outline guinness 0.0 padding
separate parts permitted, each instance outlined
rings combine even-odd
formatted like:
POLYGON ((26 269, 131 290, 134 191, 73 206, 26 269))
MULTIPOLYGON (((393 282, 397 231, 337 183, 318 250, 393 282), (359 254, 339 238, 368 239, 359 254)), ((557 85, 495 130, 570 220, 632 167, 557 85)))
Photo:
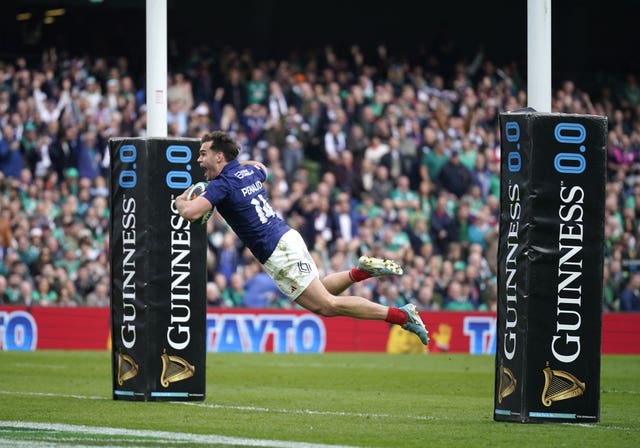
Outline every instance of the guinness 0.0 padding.
POLYGON ((599 422, 601 325, 602 317, 604 219, 607 117, 587 115, 539 113, 532 109, 500 114, 501 142, 501 188, 500 237, 498 253, 498 306, 494 411, 494 420, 524 422, 547 421, 560 422, 599 422))
POLYGON ((133 138, 109 140, 111 163, 111 222, 110 231, 113 400, 164 401, 192 401, 205 399, 206 253, 206 226, 188 222, 180 217, 174 205, 175 198, 192 184, 203 179, 196 163, 200 142, 196 139, 159 139, 133 138))

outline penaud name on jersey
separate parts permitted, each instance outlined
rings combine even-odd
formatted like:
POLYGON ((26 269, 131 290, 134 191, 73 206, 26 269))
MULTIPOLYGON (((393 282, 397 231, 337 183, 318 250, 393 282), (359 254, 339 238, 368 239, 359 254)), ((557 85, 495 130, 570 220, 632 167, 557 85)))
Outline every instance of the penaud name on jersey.
POLYGON ((209 183, 203 196, 215 207, 241 240, 251 251, 261 263, 265 263, 276 247, 280 239, 290 228, 276 213, 267 200, 267 194, 263 184, 266 179, 266 173, 261 169, 251 165, 241 165, 236 159, 226 165, 218 176, 209 183))

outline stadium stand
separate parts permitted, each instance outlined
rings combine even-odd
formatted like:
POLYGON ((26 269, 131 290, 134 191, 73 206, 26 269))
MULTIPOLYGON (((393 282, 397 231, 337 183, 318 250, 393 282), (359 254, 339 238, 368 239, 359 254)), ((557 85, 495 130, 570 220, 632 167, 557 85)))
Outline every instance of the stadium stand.
MULTIPOLYGON (((324 273, 346 269, 363 253, 396 259, 405 266, 406 275, 398 282, 380 281, 353 285, 354 293, 397 307, 411 301, 423 310, 495 310, 500 150, 498 113, 526 107, 526 86, 517 64, 498 65, 479 52, 459 61, 439 60, 437 51, 417 64, 391 54, 382 46, 375 55, 365 54, 358 47, 326 48, 276 61, 258 59, 249 51, 223 47, 214 57, 204 48, 193 48, 182 69, 170 72, 168 90, 168 135, 194 137, 215 129, 224 129, 243 142, 242 158, 262 160, 270 169, 269 192, 282 218, 300 230, 324 273)), ((112 137, 145 136, 145 92, 129 72, 127 58, 71 57, 47 49, 35 63, 20 57, 0 62, 0 303, 39 306, 108 306, 109 274, 108 140, 112 137)), ((585 89, 568 79, 553 91, 553 112, 598 114, 609 117, 607 181, 604 310, 620 311, 620 298, 639 263, 638 221, 640 213, 640 86, 634 74, 628 76, 585 89)), ((218 215, 208 221, 208 303, 212 306, 243 306, 242 287, 258 275, 248 254, 218 215)), ((292 304, 275 298, 268 306, 288 307, 292 304)))

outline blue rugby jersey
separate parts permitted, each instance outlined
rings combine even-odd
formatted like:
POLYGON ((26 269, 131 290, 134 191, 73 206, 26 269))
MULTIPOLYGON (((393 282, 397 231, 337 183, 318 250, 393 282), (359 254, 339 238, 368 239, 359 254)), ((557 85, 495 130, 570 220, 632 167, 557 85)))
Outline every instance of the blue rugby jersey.
POLYGON ((204 196, 220 213, 241 240, 263 265, 273 252, 283 234, 291 229, 276 213, 267 200, 267 194, 262 183, 267 179, 264 171, 251 165, 241 165, 236 159, 226 165, 218 176, 209 183, 204 196))

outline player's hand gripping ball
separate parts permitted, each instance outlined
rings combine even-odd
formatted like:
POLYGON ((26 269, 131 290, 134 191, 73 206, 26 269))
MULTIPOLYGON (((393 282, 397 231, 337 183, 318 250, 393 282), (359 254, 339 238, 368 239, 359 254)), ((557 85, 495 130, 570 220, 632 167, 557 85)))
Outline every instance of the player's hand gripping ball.
MULTIPOLYGON (((196 198, 204 193, 207 187, 207 182, 201 181, 191 186, 187 191, 187 200, 192 200, 196 198)), ((190 222, 193 222, 202 224, 206 224, 213 212, 213 208, 212 208, 200 218, 190 222)))

